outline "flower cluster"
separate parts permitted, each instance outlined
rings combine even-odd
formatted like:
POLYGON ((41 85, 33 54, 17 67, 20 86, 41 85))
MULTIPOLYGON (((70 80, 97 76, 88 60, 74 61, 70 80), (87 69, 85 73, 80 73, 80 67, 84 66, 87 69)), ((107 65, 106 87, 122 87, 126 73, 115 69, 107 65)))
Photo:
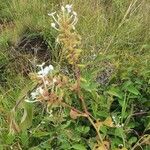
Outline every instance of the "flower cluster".
POLYGON ((42 65, 36 65, 41 69, 35 74, 34 74, 40 83, 43 83, 41 84, 30 94, 30 98, 31 100, 26 99, 26 102, 31 102, 31 103, 39 101, 41 99, 48 100, 49 98, 48 87, 53 84, 51 83, 53 82, 49 81, 48 76, 54 69, 52 65, 51 65, 44 67, 45 63, 40 64, 42 65))
POLYGON ((41 69, 36 73, 31 74, 32 81, 33 79, 37 85, 34 89, 30 94, 29 96, 25 101, 30 103, 39 102, 46 103, 46 104, 48 107, 54 105, 52 106, 56 105, 55 106, 60 104, 63 98, 64 94, 63 92, 65 88, 69 88, 66 90, 68 91, 72 89, 68 87, 69 85, 69 79, 64 75, 60 73, 55 72, 53 71, 54 69, 52 65, 49 65, 44 67, 45 63, 40 64, 42 65, 36 65, 41 69))
POLYGON ((81 42, 81 40, 80 35, 76 33, 75 28, 76 23, 78 22, 77 13, 72 9, 72 5, 65 5, 67 6, 62 6, 61 9, 60 13, 58 13, 54 12, 47 15, 51 16, 54 22, 50 24, 52 25, 51 26, 59 32, 59 34, 56 40, 57 42, 61 44, 63 48, 61 53, 60 60, 61 62, 61 59, 66 59, 69 63, 70 64, 76 64, 78 60, 81 50, 80 48, 79 50, 79 46, 81 42))
POLYGON ((71 28, 72 26, 72 29, 75 29, 75 26, 78 20, 77 15, 77 14, 74 10, 73 12, 72 5, 67 4, 64 8, 64 6, 61 7, 61 13, 59 14, 55 12, 49 13, 48 15, 52 17, 54 21, 55 22, 51 23, 51 26, 55 29, 59 31, 61 31, 61 30, 66 24, 67 22, 69 26, 70 25, 71 28))
MULTIPOLYGON (((116 117, 114 116, 112 116, 112 118, 116 128, 119 128, 124 127, 124 124, 119 122, 122 122, 119 120, 120 121, 116 120, 116 117)), ((121 117, 118 118, 121 119, 121 117)))
POLYGON ((54 69, 52 65, 47 66, 44 68, 42 67, 46 64, 44 63, 40 64, 42 65, 36 65, 39 66, 41 70, 38 72, 39 77, 43 77, 47 75, 52 71, 54 70, 52 69, 54 69))

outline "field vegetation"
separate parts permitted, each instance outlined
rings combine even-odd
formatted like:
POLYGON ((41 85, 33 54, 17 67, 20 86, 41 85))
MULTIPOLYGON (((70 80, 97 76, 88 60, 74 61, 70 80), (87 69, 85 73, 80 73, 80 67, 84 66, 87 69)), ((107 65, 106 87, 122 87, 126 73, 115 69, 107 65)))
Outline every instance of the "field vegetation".
POLYGON ((150 47, 150 0, 44 0, 0 0, 0 150, 104 150, 150 150, 150 47))

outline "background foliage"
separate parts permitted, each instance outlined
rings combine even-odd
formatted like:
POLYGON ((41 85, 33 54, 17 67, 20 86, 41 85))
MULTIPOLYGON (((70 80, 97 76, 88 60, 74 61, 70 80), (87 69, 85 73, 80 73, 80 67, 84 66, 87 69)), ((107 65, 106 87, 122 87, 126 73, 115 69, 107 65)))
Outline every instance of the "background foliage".
MULTIPOLYGON (((95 131, 88 121, 80 118, 76 120, 71 119, 67 110, 56 110, 53 115, 45 113, 45 108, 41 105, 37 104, 28 106, 26 105, 18 110, 16 118, 19 122, 24 110, 27 110, 35 115, 29 117, 26 126, 27 128, 17 134, 10 134, 10 112, 13 118, 13 114, 12 110, 18 100, 22 99, 34 86, 33 82, 29 79, 28 72, 35 72, 35 66, 43 61, 53 64, 55 67, 59 61, 58 57, 60 48, 55 42, 57 34, 50 26, 52 20, 47 14, 56 10, 59 10, 61 5, 69 3, 73 4, 74 9, 78 14, 79 21, 77 25, 77 30, 82 38, 82 47, 83 51, 80 63, 88 65, 81 72, 83 79, 82 87, 84 91, 85 97, 89 110, 95 118, 99 118, 104 122, 109 116, 114 117, 119 124, 125 125, 120 128, 111 128, 104 126, 100 129, 100 133, 105 137, 106 141, 111 141, 111 149, 141 149, 148 150, 150 142, 149 136, 150 124, 149 107, 150 109, 150 90, 149 86, 150 68, 149 62, 150 56, 150 4, 149 0, 80 0, 68 0, 61 2, 57 0, 1 0, 0 5, 0 115, 0 149, 63 149, 73 149, 77 150, 92 149, 95 143, 95 131), (29 123, 33 118, 32 125, 29 123)), ((72 76, 72 70, 65 63, 59 64, 65 72, 72 76)), ((80 107, 80 103, 76 103, 75 106, 80 107)), ((71 97, 75 101, 78 97, 71 97)))

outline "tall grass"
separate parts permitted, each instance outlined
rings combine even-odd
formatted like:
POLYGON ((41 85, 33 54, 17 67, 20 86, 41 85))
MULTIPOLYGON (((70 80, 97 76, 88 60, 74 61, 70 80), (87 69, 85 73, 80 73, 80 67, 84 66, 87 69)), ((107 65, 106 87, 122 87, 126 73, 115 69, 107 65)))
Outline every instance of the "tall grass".
POLYGON ((79 1, 75 2, 76 8, 80 15, 80 20, 78 29, 80 33, 82 33, 84 44, 87 50, 85 55, 92 55, 93 50, 97 53, 103 53, 104 57, 111 54, 116 54, 115 60, 111 60, 121 69, 125 69, 122 73, 128 72, 126 68, 131 67, 135 72, 139 74, 139 76, 148 77, 148 64, 149 54, 148 56, 149 50, 149 44, 150 40, 149 36, 150 30, 149 28, 150 24, 150 18, 148 14, 150 13, 150 3, 147 1, 129 0, 125 1, 125 0, 120 1, 116 0, 107 2, 108 1, 94 1, 96 2, 90 1, 79 1))

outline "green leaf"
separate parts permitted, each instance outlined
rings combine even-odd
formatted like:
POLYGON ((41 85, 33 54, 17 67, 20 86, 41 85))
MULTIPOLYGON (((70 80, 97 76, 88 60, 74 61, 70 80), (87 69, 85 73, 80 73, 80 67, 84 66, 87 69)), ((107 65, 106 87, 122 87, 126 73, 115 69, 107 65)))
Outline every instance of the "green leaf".
POLYGON ((86 150, 85 146, 81 144, 76 144, 72 146, 73 149, 78 150, 86 150))
POLYGON ((34 137, 38 137, 38 138, 50 135, 50 133, 48 132, 46 132, 39 130, 37 131, 33 134, 34 137))
POLYGON ((124 138, 125 140, 126 136, 126 135, 123 129, 121 128, 116 128, 115 131, 115 136, 117 136, 121 138, 124 138))
POLYGON ((150 48, 150 44, 146 44, 142 45, 142 48, 149 49, 150 48))
POLYGON ((33 111, 33 104, 25 102, 23 105, 24 111, 24 113, 21 120, 20 126, 22 130, 26 130, 27 129, 32 125, 33 111))
POLYGON ((130 146, 131 145, 134 143, 136 143, 137 139, 137 137, 131 137, 128 142, 129 142, 130 146))
POLYGON ((5 139, 6 144, 12 144, 13 143, 15 139, 15 135, 9 134, 7 135, 6 136, 6 141, 5 139))
POLYGON ((128 81, 124 83, 123 88, 124 89, 137 96, 138 95, 140 95, 140 93, 136 87, 134 86, 133 82, 129 81, 128 81))
POLYGON ((79 126, 78 128, 77 126, 77 131, 83 134, 87 134, 89 132, 90 128, 87 126, 79 126))
POLYGON ((27 147, 29 143, 29 137, 27 131, 23 131, 25 132, 22 132, 20 136, 21 142, 24 147, 27 147))
POLYGON ((98 84, 90 81, 86 81, 88 82, 81 82, 81 87, 85 90, 90 92, 98 90, 97 89, 98 84))
POLYGON ((132 83, 133 85, 133 82, 129 80, 129 81, 124 82, 122 88, 126 90, 127 90, 127 87, 131 85, 132 83))
POLYGON ((109 94, 117 97, 121 99, 123 99, 123 94, 121 90, 117 87, 112 87, 112 89, 111 87, 109 91, 106 92, 109 94))
POLYGON ((114 150, 115 150, 116 146, 117 148, 119 144, 123 142, 122 141, 121 138, 115 137, 116 138, 112 138, 111 141, 111 149, 114 150))
POLYGON ((140 93, 137 89, 137 88, 132 85, 128 86, 127 90, 131 93, 135 95, 140 95, 140 93))
POLYGON ((100 130, 106 137, 107 131, 107 127, 106 126, 102 126, 101 128, 100 126, 100 130))

